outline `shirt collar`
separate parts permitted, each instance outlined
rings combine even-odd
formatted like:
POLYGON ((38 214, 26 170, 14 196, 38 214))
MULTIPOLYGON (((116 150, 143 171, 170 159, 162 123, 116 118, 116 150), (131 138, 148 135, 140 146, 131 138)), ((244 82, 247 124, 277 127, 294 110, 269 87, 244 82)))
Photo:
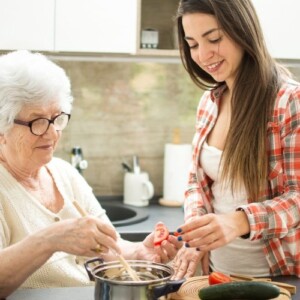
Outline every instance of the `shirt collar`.
POLYGON ((225 90, 226 90, 227 86, 228 85, 224 84, 216 88, 211 91, 211 98, 213 102, 218 101, 221 97, 225 90))

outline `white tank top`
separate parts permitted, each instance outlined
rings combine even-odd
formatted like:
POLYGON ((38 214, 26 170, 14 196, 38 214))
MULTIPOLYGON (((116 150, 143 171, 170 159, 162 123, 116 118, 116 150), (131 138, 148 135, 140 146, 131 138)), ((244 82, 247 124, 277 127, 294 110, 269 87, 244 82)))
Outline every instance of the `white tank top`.
MULTIPOLYGON (((250 241, 246 239, 238 238, 232 242, 215 250, 211 251, 210 256, 210 265, 212 270, 222 272, 226 274, 240 274, 252 276, 269 276, 270 272, 268 263, 262 249, 263 243, 261 240, 257 241, 250 241)), ((215 214, 223 214, 234 211, 238 207, 247 203, 247 197, 245 189, 232 193, 230 187, 221 184, 220 177, 220 163, 222 151, 214 147, 209 146, 205 141, 200 156, 200 163, 205 173, 214 181, 212 185, 212 191, 214 198, 212 204, 213 205, 215 214)))

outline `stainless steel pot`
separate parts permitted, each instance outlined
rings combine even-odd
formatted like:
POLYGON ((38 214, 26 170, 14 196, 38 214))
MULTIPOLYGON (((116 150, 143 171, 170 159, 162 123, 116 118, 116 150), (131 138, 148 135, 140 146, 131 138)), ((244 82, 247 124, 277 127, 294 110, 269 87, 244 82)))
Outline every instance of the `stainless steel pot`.
POLYGON ((95 258, 85 262, 85 267, 91 280, 95 281, 95 285, 94 300, 120 300, 124 299, 129 300, 153 300, 173 292, 177 291, 185 280, 170 280, 174 272, 173 268, 167 265, 147 261, 129 260, 128 262, 132 268, 136 271, 141 280, 142 281, 133 281, 124 269, 123 265, 116 261, 110 262, 105 262, 100 258, 95 258), (91 268, 97 261, 99 264, 91 268))

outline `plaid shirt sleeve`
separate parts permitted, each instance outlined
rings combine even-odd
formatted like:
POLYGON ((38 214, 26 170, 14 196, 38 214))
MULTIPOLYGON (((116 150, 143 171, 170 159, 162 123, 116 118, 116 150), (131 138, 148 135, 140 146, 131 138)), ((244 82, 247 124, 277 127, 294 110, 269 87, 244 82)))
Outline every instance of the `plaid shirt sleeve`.
POLYGON ((241 207, 247 215, 250 225, 250 240, 264 239, 266 244, 265 251, 268 260, 271 261, 271 269, 274 274, 295 274, 300 276, 300 185, 300 84, 292 83, 284 85, 278 94, 272 119, 268 126, 268 143, 269 169, 268 185, 262 197, 264 201, 249 204, 241 207))

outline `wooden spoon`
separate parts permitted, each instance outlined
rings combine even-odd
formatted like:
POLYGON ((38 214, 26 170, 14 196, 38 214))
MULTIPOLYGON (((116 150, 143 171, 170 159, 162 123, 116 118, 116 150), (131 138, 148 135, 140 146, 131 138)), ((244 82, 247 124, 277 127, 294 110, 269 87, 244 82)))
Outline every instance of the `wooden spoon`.
MULTIPOLYGON (((135 271, 131 267, 122 255, 118 254, 117 252, 112 249, 111 249, 120 262, 124 267, 127 272, 134 281, 141 281, 141 280, 135 271)), ((74 200, 73 203, 76 208, 82 217, 88 216, 87 212, 82 208, 76 200, 74 200)))

